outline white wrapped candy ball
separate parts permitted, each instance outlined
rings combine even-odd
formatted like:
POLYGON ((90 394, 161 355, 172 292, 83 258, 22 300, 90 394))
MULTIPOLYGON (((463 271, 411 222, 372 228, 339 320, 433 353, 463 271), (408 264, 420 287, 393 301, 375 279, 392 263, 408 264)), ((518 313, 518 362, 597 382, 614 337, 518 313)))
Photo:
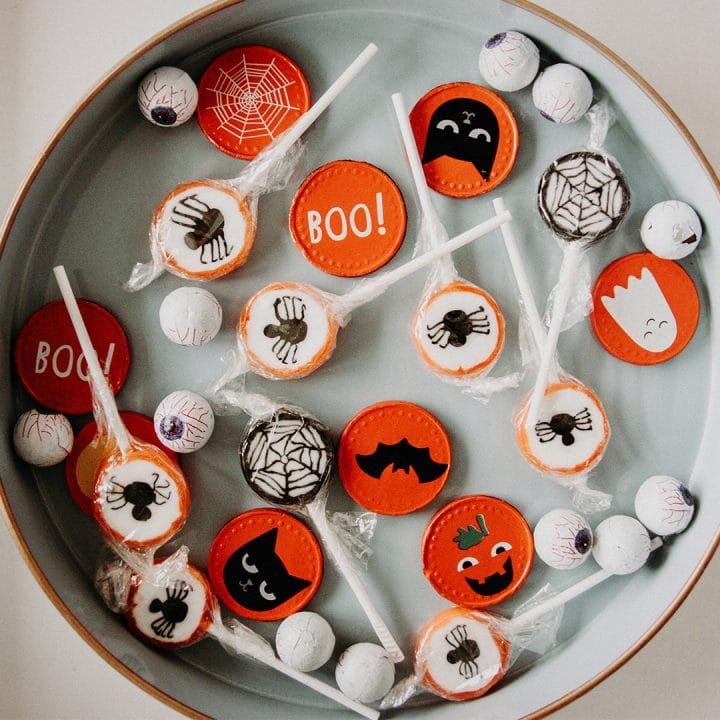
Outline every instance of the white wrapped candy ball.
POLYGON ((642 222, 640 232, 642 241, 648 250, 660 258, 676 260, 687 256, 695 250, 702 236, 702 227, 700 219, 692 207, 681 201, 671 200, 657 203, 646 214, 642 222))
POLYGON ((277 653, 281 660, 295 669, 305 672, 313 671, 319 668, 329 660, 335 647, 335 638, 332 628, 324 618, 316 613, 307 611, 302 611, 291 615, 284 619, 278 628, 275 639, 277 653))
POLYGON ((645 480, 636 493, 635 502, 635 513, 642 524, 652 532, 661 536, 666 536, 681 533, 686 529, 692 519, 694 512, 694 498, 684 485, 678 480, 670 476, 662 475, 655 475, 645 480))
POLYGON ((199 450, 207 443, 214 429, 214 414, 208 401, 196 393, 186 390, 180 390, 170 394, 161 401, 154 414, 154 425, 157 436, 162 444, 178 453, 189 453, 199 450))
POLYGON ((595 559, 602 568, 614 574, 621 575, 633 573, 644 565, 650 553, 651 543, 647 530, 636 518, 622 515, 615 515, 604 520, 596 527, 594 543, 592 552, 595 559))
POLYGON ((16 452, 27 463, 41 467, 47 467, 55 465, 65 460, 72 448, 74 439, 72 427, 68 419, 63 414, 43 414, 33 409, 21 414, 14 427, 13 436, 13 441, 16 452))
POLYGON ((586 519, 574 510, 564 509, 554 509, 543 515, 536 525, 534 531, 534 538, 535 550, 543 562, 556 569, 572 569, 581 565, 589 557, 593 542, 593 534, 586 519))
POLYGON ((485 81, 492 87, 500 91, 513 92, 528 86, 536 77, 539 67, 539 51, 537 47, 527 36, 515 31, 505 31, 492 36, 484 45, 479 56, 479 70, 485 81))
POLYGON ((138 87, 137 98, 139 107, 144 117, 157 126, 166 127, 177 126, 187 121, 194 114, 198 101, 198 91, 196 85, 187 73, 176 67, 164 66, 155 69, 148 73, 141 81, 138 87))
POLYGON ((159 314, 160 322, 163 332, 172 342, 186 346, 200 346, 212 340, 219 332, 222 322, 222 309, 218 301, 211 293, 204 289, 191 286, 186 286, 174 290, 165 297, 160 307, 159 314))
POLYGON ((593 90, 590 81, 585 73, 575 66, 565 63, 559 63, 548 67, 540 73, 534 83, 532 91, 533 102, 543 117, 557 123, 572 123, 582 118, 590 107, 593 97, 593 90))
POLYGON ((372 643, 358 643, 347 648, 340 657, 336 667, 335 676, 338 687, 347 696, 354 700, 364 703, 369 703, 378 700, 387 694, 393 685, 395 673, 395 667, 386 650, 380 646, 372 643))

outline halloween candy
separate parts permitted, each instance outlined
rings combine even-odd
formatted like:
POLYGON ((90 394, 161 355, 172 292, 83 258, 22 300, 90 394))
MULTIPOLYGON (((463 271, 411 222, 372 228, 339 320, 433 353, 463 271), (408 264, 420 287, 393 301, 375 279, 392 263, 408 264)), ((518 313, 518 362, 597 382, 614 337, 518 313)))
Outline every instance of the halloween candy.
POLYGON ((636 514, 641 523, 652 532, 663 537, 677 534, 683 532, 687 527, 692 519, 695 509, 695 502, 693 496, 684 484, 671 476, 663 475, 655 475, 646 479, 639 488, 636 494, 634 504, 636 514))
POLYGON ((213 411, 208 401, 196 393, 186 390, 180 390, 169 394, 159 404, 154 415, 154 425, 157 436, 161 443, 175 452, 184 453, 194 452, 205 446, 213 433, 215 422, 213 411))
POLYGON ((178 288, 167 295, 163 300, 159 310, 160 326, 165 336, 174 343, 184 346, 200 346, 212 340, 220 330, 222 321, 222 309, 216 298, 209 291, 197 287, 188 286, 178 288))
POLYGON ((677 260, 687 256, 697 248, 702 236, 702 225, 698 216, 694 209, 686 203, 676 200, 668 200, 653 205, 644 216, 640 230, 641 239, 646 248, 659 257, 668 259, 677 260))
POLYGON ((393 661, 384 648, 374 644, 365 642, 355 644, 347 648, 341 655, 336 666, 335 677, 339 688, 348 696, 361 702, 373 702, 385 696, 392 686, 394 681, 395 671, 393 661))
POLYGON ((319 614, 307 611, 302 611, 290 615, 280 623, 275 636, 275 644, 277 653, 281 660, 295 669, 305 672, 316 670, 322 666, 331 658, 335 645, 335 635, 329 623, 319 614))
POLYGON ((74 437, 72 427, 66 417, 61 414, 45 414, 33 409, 21 414, 16 423, 13 430, 13 445, 18 455, 27 463, 41 467, 48 467, 62 462, 72 450, 74 437))
POLYGON ((553 122, 565 124, 575 122, 585 115, 591 105, 593 97, 593 88, 586 74, 577 67, 567 63, 558 63, 545 68, 535 79, 532 90, 533 103, 543 117, 553 122))
POLYGON ((539 51, 534 42, 520 32, 510 30, 498 33, 489 38, 485 43, 479 54, 479 70, 485 81, 495 89, 506 92, 518 91, 532 83, 538 72, 540 60, 539 51))
POLYGON ((540 559, 552 568, 564 570, 577 568, 590 557, 593 543, 593 533, 586 519, 576 511, 564 508, 559 508, 548 512, 540 518, 533 531, 535 549, 540 559))
POLYGON ((195 111, 198 101, 198 90, 195 84, 188 74, 179 68, 164 66, 151 70, 139 83, 137 94, 137 102, 143 116, 153 124, 162 127, 173 127, 181 125, 191 118, 195 111))

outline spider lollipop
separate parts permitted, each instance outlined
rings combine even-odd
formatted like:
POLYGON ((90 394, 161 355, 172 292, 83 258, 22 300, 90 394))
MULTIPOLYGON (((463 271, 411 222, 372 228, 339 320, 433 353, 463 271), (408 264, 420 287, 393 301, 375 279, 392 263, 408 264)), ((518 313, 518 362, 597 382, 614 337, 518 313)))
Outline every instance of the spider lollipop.
POLYGON ((179 185, 165 198, 154 214, 149 233, 152 262, 145 264, 139 263, 134 268, 125 289, 134 291, 145 287, 165 270, 186 279, 207 280, 223 276, 244 264, 253 244, 257 227, 256 210, 259 195, 284 188, 299 158, 300 148, 297 142, 304 133, 377 52, 377 47, 371 43, 322 95, 315 104, 253 159, 238 177, 227 180, 197 180, 179 185))
POLYGON ((189 511, 190 499, 186 482, 180 468, 155 446, 138 440, 129 433, 118 411, 116 403, 99 363, 64 269, 61 265, 53 270, 88 366, 95 416, 100 432, 108 436, 108 442, 103 444, 108 450, 98 469, 92 498, 93 514, 103 531, 112 541, 122 543, 137 550, 157 548, 171 538, 183 525, 189 511))

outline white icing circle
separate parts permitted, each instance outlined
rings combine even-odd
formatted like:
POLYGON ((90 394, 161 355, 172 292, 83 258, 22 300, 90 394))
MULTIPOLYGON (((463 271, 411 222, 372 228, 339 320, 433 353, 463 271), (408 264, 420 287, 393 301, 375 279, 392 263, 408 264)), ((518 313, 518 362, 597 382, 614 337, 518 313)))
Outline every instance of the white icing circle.
POLYGON ((590 107, 593 97, 593 88, 587 76, 581 69, 567 63, 559 63, 546 68, 537 76, 532 89, 532 97, 534 105, 540 112, 542 116, 557 123, 572 123, 582 118, 590 107))
POLYGON ((371 643, 363 642, 350 646, 343 652, 338 661, 335 672, 335 676, 338 687, 348 698, 364 703, 374 702, 385 696, 394 683, 395 667, 386 650, 381 646, 371 643))
POLYGON ((15 450, 20 457, 29 464, 41 467, 47 467, 55 465, 66 459, 72 449, 74 438, 72 427, 67 417, 61 414, 43 414, 36 410, 32 409, 20 415, 14 427, 13 434, 13 442, 15 450))
POLYGON ((642 242, 650 252, 661 258, 677 260, 687 256, 696 249, 702 236, 702 227, 700 219, 694 209, 686 203, 674 200, 657 203, 647 212, 642 221, 640 232, 642 242))
POLYGON ((313 612, 303 611, 294 614, 284 619, 278 628, 275 639, 276 648, 278 655, 282 661, 294 668, 304 672, 314 671, 326 663, 332 655, 335 645, 335 636, 329 623, 321 616, 313 612))
POLYGON ((597 563, 604 569, 614 574, 621 575, 633 573, 645 564, 650 553, 650 539, 646 528, 635 518, 622 515, 615 515, 604 520, 595 528, 595 539, 592 552, 597 563))
POLYGON ((179 188, 166 198, 156 214, 152 235, 160 245, 167 269, 180 277, 194 277, 212 273, 223 274, 223 268, 228 272, 245 257, 254 239, 254 231, 248 207, 244 198, 231 188, 208 182, 193 182, 179 188))
POLYGON ((532 83, 536 76, 539 68, 539 51, 537 47, 527 36, 515 31, 506 31, 495 35, 486 41, 479 55, 479 70, 485 81, 492 87, 500 91, 513 92, 521 89, 532 83))
POLYGON ((167 66, 162 66, 151 71, 142 79, 138 86, 137 97, 138 105, 144 117, 154 124, 161 127, 173 127, 184 123, 192 116, 196 109, 198 101, 198 90, 194 82, 188 74, 179 68, 167 66))
POLYGON ((206 618, 206 613, 210 603, 207 586, 193 571, 187 570, 174 574, 159 586, 152 581, 140 578, 132 598, 128 613, 132 623, 139 632, 155 644, 177 645, 193 641, 206 618))
POLYGON ((641 523, 652 532, 661 536, 667 536, 683 532, 687 527, 692 519, 694 512, 694 500, 691 494, 680 481, 670 476, 662 475, 650 476, 644 481, 636 493, 634 505, 636 514, 641 523))
POLYGON ((163 300, 159 310, 160 325, 165 336, 174 343, 185 346, 200 346, 212 340, 220 330, 222 322, 222 308, 213 294, 202 288, 188 286, 178 288, 167 295, 163 300))
POLYGON ((537 422, 534 428, 527 429, 521 426, 520 431, 526 435, 530 461, 540 465, 545 472, 571 473, 588 471, 599 462, 608 439, 608 427, 605 412, 588 390, 575 385, 561 385, 550 387, 540 403, 537 422))
POLYGON ((166 535, 184 519, 184 512, 175 480, 156 464, 144 459, 131 459, 126 462, 109 467, 99 479, 94 492, 94 508, 97 520, 116 535, 127 541, 140 544, 149 544, 166 535))
POLYGON ((497 306, 490 296, 479 288, 462 284, 455 289, 437 293, 428 299, 418 313, 415 324, 414 333, 424 361, 434 370, 449 375, 464 375, 490 369, 496 360, 504 340, 504 320, 496 310, 497 306))
POLYGON ((418 654, 418 662, 433 684, 433 690, 441 692, 443 696, 452 699, 460 694, 478 695, 500 674, 504 674, 504 661, 497 637, 491 629, 488 621, 478 616, 468 613, 460 617, 454 615, 438 626, 425 638, 418 654))
POLYGON ((574 510, 564 509, 556 509, 550 511, 541 517, 534 529, 534 537, 535 549, 541 560, 551 567, 562 570, 577 568, 591 556, 592 538, 592 531, 586 519, 574 510))
POLYGON ((186 390, 179 390, 168 395, 159 404, 154 415, 154 425, 157 436, 161 443, 176 452, 183 453, 189 453, 194 452, 205 446, 213 433, 215 421, 213 411, 208 401, 196 393, 186 390))
POLYGON ((334 346, 335 327, 331 319, 326 302, 309 286, 293 284, 282 285, 276 284, 259 291, 248 303, 243 313, 240 328, 245 347, 261 374, 301 376, 314 370, 330 352, 334 346))

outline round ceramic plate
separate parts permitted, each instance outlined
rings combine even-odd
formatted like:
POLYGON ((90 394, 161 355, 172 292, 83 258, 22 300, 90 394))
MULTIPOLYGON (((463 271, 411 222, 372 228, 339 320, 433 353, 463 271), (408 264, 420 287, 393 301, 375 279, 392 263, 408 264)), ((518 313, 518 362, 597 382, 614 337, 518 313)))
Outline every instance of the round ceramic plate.
MULTIPOLYGON (((408 717, 461 718, 474 711, 494 719, 531 714, 593 680, 639 644, 683 594, 717 540, 719 489, 712 479, 718 451, 705 439, 720 420, 708 388, 717 381, 715 316, 710 310, 714 292, 705 281, 720 271, 711 239, 720 221, 715 184, 691 147, 656 103, 615 65, 574 36, 525 9, 499 3, 446 2, 441 15, 433 2, 367 2, 359 9, 348 2, 250 0, 201 17, 147 50, 122 69, 78 111, 24 191, 3 239, 0 281, 15 288, 0 312, 6 356, 1 410, 7 430, 30 402, 10 367, 9 352, 21 326, 34 310, 57 297, 51 266, 64 263, 79 295, 109 307, 130 336, 133 358, 130 377, 118 399, 121 408, 151 414, 160 399, 180 386, 201 392, 222 372, 221 355, 235 344, 234 326, 243 302, 271 280, 305 281, 338 293, 348 289, 350 281, 325 276, 304 262, 287 232, 287 211, 300 178, 283 191, 260 199, 260 232, 247 266, 208 287, 222 301, 226 320, 220 336, 208 346, 188 352, 163 340, 156 315, 164 295, 184 283, 169 274, 134 296, 121 290, 134 262, 148 259, 147 230, 154 209, 173 186, 196 177, 231 177, 245 165, 214 150, 193 122, 170 132, 151 127, 138 113, 133 99, 138 79, 157 64, 178 64, 196 78, 215 56, 233 46, 253 43, 274 46, 292 56, 305 71, 316 98, 370 40, 382 52, 308 133, 307 172, 333 159, 352 158, 376 164, 397 180, 409 206, 408 239, 392 265, 410 258, 418 210, 395 123, 389 94, 401 90, 409 107, 430 88, 451 81, 480 82, 475 63, 480 44, 497 30, 511 27, 526 32, 540 44, 545 64, 560 59, 580 64, 619 110, 605 147, 622 165, 633 193, 631 214, 620 230, 590 257, 594 274, 619 256, 640 250, 638 231, 643 214, 654 203, 693 188, 692 202, 705 222, 706 238, 700 251, 682 262, 700 290, 702 309, 699 329, 687 349, 670 363, 649 368, 626 365, 603 352, 585 321, 560 338, 563 367, 593 387, 602 398, 614 429, 610 446, 590 483, 614 494, 613 512, 631 513, 633 493, 646 476, 662 471, 689 480, 700 504, 692 527, 634 576, 609 580, 591 595, 567 607, 556 650, 539 660, 527 652, 504 683, 471 706, 442 703, 425 694, 401 712, 408 717)), ((423 405, 442 421, 454 442, 454 468, 445 490, 429 507, 409 517, 379 519, 366 579, 403 647, 410 651, 417 628, 446 604, 421 576, 419 542, 430 515, 446 502, 471 492, 498 495, 518 507, 532 525, 546 510, 568 503, 566 491, 538 476, 520 457, 513 442, 512 417, 530 382, 481 406, 427 373, 409 341, 409 327, 424 281, 417 276, 355 314, 329 364, 307 379, 282 383, 250 378, 250 388, 300 404, 339 433, 349 419, 368 404, 396 398, 423 405)), ((61 469, 31 471, 14 456, 5 432, 1 446, 4 502, 20 539, 54 593, 88 635, 141 680, 192 711, 215 717, 232 715, 241 702, 248 717, 316 717, 321 706, 331 718, 345 714, 312 693, 251 663, 232 659, 210 640, 174 654, 161 654, 135 640, 94 594, 91 579, 101 540, 95 527, 75 506, 66 490, 61 469)), ((552 126, 536 114, 527 91, 505 96, 520 124, 521 151, 512 176, 498 190, 511 210, 540 304, 554 283, 562 255, 534 209, 537 180, 550 161, 586 143, 588 125, 552 126)), ((237 450, 246 417, 220 418, 214 437, 202 453, 183 460, 194 498, 190 520, 176 542, 190 545, 194 561, 203 568, 212 538, 231 516, 259 504, 241 481, 237 450)), ((518 368, 517 298, 499 236, 493 236, 455 255, 462 276, 486 289, 500 303, 508 322, 508 342, 495 375, 518 368)), ((338 632, 338 648, 374 636, 341 580, 331 568, 311 607, 326 615, 338 632)), ((436 196, 436 204, 452 236, 491 215, 490 198, 458 200, 436 196)), ((592 571, 591 561, 572 578, 537 565, 520 593, 497 610, 507 614, 547 582, 559 588, 592 571)), ((338 483, 331 493, 332 509, 356 510, 338 483)), ((271 639, 275 625, 253 625, 271 639)))

